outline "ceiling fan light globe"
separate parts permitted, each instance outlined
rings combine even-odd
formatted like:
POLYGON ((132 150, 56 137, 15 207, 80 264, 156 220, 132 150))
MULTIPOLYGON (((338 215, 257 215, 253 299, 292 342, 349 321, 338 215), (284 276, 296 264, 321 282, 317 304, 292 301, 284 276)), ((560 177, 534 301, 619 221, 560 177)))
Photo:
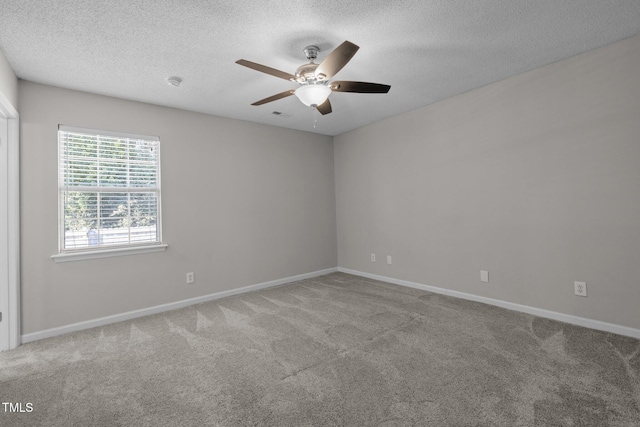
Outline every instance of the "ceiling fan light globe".
POLYGON ((317 106, 323 104, 327 99, 331 93, 331 89, 325 85, 317 84, 312 84, 310 85, 304 85, 299 87, 295 90, 295 94, 300 100, 304 104, 308 106, 317 106))

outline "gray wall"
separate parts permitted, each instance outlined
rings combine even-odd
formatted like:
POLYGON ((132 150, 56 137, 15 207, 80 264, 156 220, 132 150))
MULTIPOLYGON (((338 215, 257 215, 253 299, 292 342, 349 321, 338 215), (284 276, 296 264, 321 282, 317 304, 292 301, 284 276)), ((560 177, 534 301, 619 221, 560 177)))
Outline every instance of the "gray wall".
POLYGON ((636 37, 469 92, 453 98, 334 137, 338 231, 338 265, 342 267, 387 276, 640 329, 640 64, 640 37, 636 37), (573 296, 574 280, 588 282, 588 298, 573 296), (490 270, 490 284, 479 283, 479 270, 490 270), (370 253, 377 253, 378 263, 370 263, 370 253), (393 265, 387 265, 383 257, 393 255, 393 265))
POLYGON ((324 136, 144 104, 21 81, 19 87, 21 135, 22 330, 23 334, 286 277, 336 267, 336 228, 332 138, 324 136), (50 256, 57 252, 57 130, 58 124, 160 136, 161 143, 163 240, 170 245, 166 252, 54 264, 50 256), (195 271, 196 285, 185 285, 185 272, 195 271))
POLYGON ((18 89, 18 80, 11 66, 4 55, 2 51, 0 51, 0 91, 13 106, 17 109, 18 89))
MULTIPOLYGON (((637 304, 640 299, 640 119, 640 85, 636 76, 640 65, 640 37, 635 37, 333 138, 328 137, 144 104, 20 81, 17 101, 21 117, 22 334, 337 266, 431 285, 636 328, 640 328, 637 304), (163 226, 167 252, 56 264, 49 257, 57 251, 57 124, 156 135, 162 140, 163 226), (589 298, 573 296, 573 280, 588 281, 589 298), (489 284, 479 283, 479 269, 490 270, 489 284), (187 271, 196 272, 196 285, 184 285, 187 271), (383 262, 387 253, 394 257, 392 266, 383 262), (370 263, 370 253, 377 253, 378 263, 370 263)), ((0 89, 10 101, 16 75, 0 71, 0 89)))

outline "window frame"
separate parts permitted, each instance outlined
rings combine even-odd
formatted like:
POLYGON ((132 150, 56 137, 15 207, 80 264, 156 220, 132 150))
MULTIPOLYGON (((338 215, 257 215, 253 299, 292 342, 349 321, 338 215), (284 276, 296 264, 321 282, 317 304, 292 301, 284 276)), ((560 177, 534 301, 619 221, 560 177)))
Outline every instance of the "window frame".
MULTIPOLYGON (((160 138, 156 136, 145 135, 62 125, 59 125, 57 133, 58 141, 57 169, 58 175, 57 185, 58 211, 58 253, 50 257, 56 262, 62 262, 100 258, 163 251, 169 246, 163 243, 162 236, 161 193, 161 149, 160 138), (61 136, 61 132, 82 133, 95 136, 136 139, 151 141, 156 141, 158 145, 156 167, 156 184, 152 189, 156 196, 156 232, 157 240, 152 242, 132 243, 116 245, 102 245, 71 249, 65 249, 65 199, 63 195, 69 191, 65 183, 66 170, 63 166, 62 155, 63 142, 61 136)), ((126 193, 134 193, 138 187, 126 186, 126 193)), ((107 186, 105 191, 95 191, 99 193, 110 193, 113 188, 107 186)), ((149 187, 141 187, 138 189, 149 191, 149 187)), ((96 157, 96 163, 101 158, 96 157)), ((96 189, 101 188, 96 183, 96 189)), ((98 212, 98 221, 101 216, 98 212)))

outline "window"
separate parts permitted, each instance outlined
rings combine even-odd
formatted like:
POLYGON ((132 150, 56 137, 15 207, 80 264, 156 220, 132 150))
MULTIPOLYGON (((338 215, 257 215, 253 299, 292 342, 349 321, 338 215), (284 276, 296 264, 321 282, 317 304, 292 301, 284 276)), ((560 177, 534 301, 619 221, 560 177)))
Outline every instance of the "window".
POLYGON ((59 253, 58 258, 65 254, 100 252, 114 256, 114 249, 127 249, 161 245, 160 184, 160 140, 155 137, 59 126, 58 134, 59 152, 59 253))

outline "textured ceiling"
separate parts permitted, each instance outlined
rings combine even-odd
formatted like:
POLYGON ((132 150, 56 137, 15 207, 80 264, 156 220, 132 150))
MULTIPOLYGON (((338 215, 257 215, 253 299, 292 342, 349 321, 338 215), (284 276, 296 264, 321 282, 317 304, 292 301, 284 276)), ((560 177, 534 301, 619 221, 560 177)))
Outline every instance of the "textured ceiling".
POLYGON ((99 0, 0 0, 0 47, 20 79, 111 96, 330 135, 335 135, 628 37, 640 34, 640 0, 425 0, 315 1, 99 0), (335 78, 390 84, 389 94, 332 93, 333 113, 319 117, 314 130, 314 111, 291 97, 256 107, 249 104, 297 85, 235 64, 240 57, 291 73, 306 61, 302 48, 313 43, 321 48, 317 63, 346 39, 360 46, 360 50, 335 78), (168 76, 180 76, 184 82, 178 89, 165 83, 168 76))

